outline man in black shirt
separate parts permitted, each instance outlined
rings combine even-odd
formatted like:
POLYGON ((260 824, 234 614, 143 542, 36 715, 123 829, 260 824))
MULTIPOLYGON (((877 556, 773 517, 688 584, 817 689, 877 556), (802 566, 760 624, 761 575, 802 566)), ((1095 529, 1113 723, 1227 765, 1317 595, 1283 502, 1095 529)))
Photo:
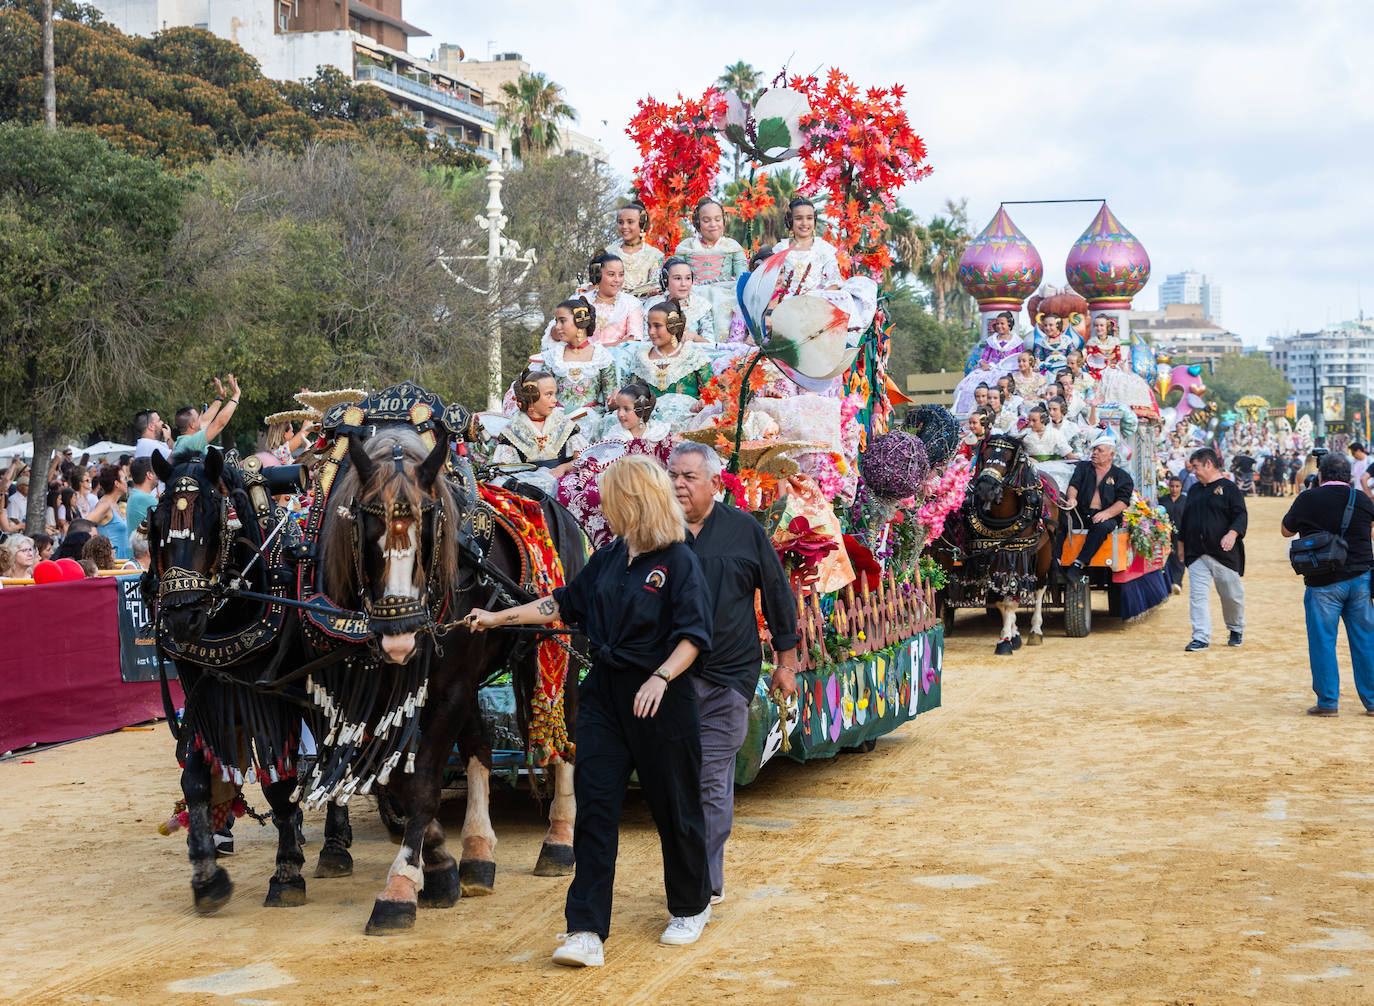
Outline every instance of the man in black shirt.
POLYGON ((1209 647, 1211 632, 1210 587, 1214 581, 1221 600, 1224 620, 1230 633, 1227 645, 1235 647, 1242 645, 1244 624, 1244 547, 1242 541, 1247 528, 1248 516, 1244 495, 1236 485, 1225 477, 1221 457, 1212 448, 1200 448, 1189 457, 1199 482, 1188 492, 1182 514, 1180 533, 1190 585, 1190 618, 1192 626, 1192 639, 1185 647, 1185 652, 1194 652, 1209 647))
POLYGON ((1079 526, 1087 526, 1087 535, 1083 546, 1076 559, 1064 570, 1068 579, 1080 581, 1086 577, 1086 568, 1102 544, 1118 526, 1118 517, 1129 504, 1134 487, 1132 478, 1125 470, 1114 464, 1115 440, 1110 432, 1104 431, 1091 443, 1089 460, 1079 462, 1075 467, 1067 489, 1065 509, 1076 512, 1079 526))
POLYGON ((760 591, 764 617, 780 662, 771 675, 771 688, 795 697, 796 602, 781 562, 761 525, 749 514, 713 500, 722 487, 720 457, 713 449, 690 441, 678 445, 669 460, 669 474, 687 519, 689 541, 701 565, 712 604, 714 627, 709 654, 699 661, 692 681, 696 688, 701 724, 701 785, 713 905, 723 900, 723 850, 732 828, 734 764, 748 730, 748 711, 761 673, 762 645, 755 617, 754 594, 760 591))
POLYGON ((1171 593, 1180 593, 1185 571, 1179 534, 1183 507, 1187 499, 1183 491, 1183 481, 1180 475, 1172 475, 1168 481, 1168 493, 1159 497, 1158 503, 1167 513, 1173 526, 1171 531, 1170 552, 1167 566, 1171 582, 1171 593))
POLYGON ((1320 486, 1300 493, 1282 522, 1281 533, 1286 537, 1324 531, 1340 535, 1345 512, 1353 496, 1354 505, 1344 536, 1349 551, 1344 568, 1330 573, 1305 575, 1304 605, 1312 681, 1318 704, 1306 710, 1310 716, 1337 716, 1339 685, 1336 645, 1339 622, 1344 621, 1350 649, 1355 684, 1367 715, 1374 715, 1374 606, 1371 602, 1371 571, 1374 567, 1374 549, 1371 545, 1371 526, 1374 522, 1374 502, 1350 485, 1352 474, 1350 461, 1336 453, 1325 455, 1319 464, 1320 486))

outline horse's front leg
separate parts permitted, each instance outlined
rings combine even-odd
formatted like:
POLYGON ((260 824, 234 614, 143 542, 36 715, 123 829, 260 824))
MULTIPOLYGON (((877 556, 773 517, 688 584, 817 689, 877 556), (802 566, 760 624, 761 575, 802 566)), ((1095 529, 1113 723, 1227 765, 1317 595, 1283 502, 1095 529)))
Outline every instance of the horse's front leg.
POLYGON ((369 936, 413 929, 419 893, 424 887, 424 875, 421 868, 421 854, 426 832, 437 811, 440 783, 438 778, 422 777, 418 771, 405 777, 401 785, 396 787, 406 822, 400 848, 389 870, 386 887, 376 900, 365 930, 369 936))
POLYGON ((306 884, 301 872, 305 859, 296 822, 297 805, 290 799, 298 781, 293 776, 263 786, 263 790, 272 810, 272 820, 277 830, 278 840, 275 872, 269 883, 269 891, 264 902, 264 907, 296 907, 306 904, 306 884))
POLYGON ((315 877, 349 877, 353 871, 353 862, 350 852, 352 834, 347 806, 331 801, 326 807, 325 836, 314 873, 315 877))
POLYGON ((223 906, 230 898, 233 887, 227 871, 218 866, 210 818, 211 790, 211 774, 209 765, 203 752, 195 749, 187 757, 181 779, 181 785, 188 815, 187 836, 188 853, 192 869, 192 885, 195 910, 202 914, 211 914, 223 906))
POLYGON ((466 761, 467 789, 467 805, 461 836, 462 857, 458 868, 463 896, 476 896, 492 894, 495 875, 494 852, 497 840, 490 818, 490 768, 478 755, 470 755, 466 761))
POLYGON ((534 872, 535 876, 564 876, 573 874, 575 863, 572 846, 576 807, 573 786, 574 766, 560 757, 551 762, 554 786, 554 796, 550 810, 550 824, 534 872))
POLYGON ((1001 636, 995 650, 995 655, 1011 655, 1021 644, 1016 623, 1016 616, 1018 605, 1016 598, 1009 595, 999 600, 995 605, 1003 616, 1003 623, 1001 636))

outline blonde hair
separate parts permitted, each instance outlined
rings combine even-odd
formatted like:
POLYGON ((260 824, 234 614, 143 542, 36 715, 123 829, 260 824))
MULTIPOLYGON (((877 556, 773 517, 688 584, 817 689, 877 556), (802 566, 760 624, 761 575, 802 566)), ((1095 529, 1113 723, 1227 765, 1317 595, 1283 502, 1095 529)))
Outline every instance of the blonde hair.
POLYGON ((614 462, 600 475, 599 484, 603 513, 611 531, 625 540, 633 551, 651 552, 685 540, 685 517, 675 496, 667 473, 655 459, 645 456, 629 456, 614 462))

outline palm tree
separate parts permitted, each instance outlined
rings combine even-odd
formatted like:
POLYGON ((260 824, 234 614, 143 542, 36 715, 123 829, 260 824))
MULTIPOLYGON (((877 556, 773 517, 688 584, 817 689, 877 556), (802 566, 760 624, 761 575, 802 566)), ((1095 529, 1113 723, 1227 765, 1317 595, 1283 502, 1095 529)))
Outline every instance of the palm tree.
POLYGON ((909 277, 918 275, 924 263, 926 249, 922 227, 916 215, 906 206, 883 214, 887 227, 887 242, 890 248, 893 260, 890 271, 894 277, 909 277))
MULTIPOLYGON (((760 73, 749 64, 743 61, 739 61, 734 64, 725 67, 724 71, 715 82, 723 91, 736 93, 742 102, 752 104, 757 98, 760 80, 760 73)), ((739 180, 741 172, 741 151, 734 147, 733 176, 735 181, 739 180)))
POLYGON ((934 216, 924 228, 925 259, 918 272, 918 278, 932 293, 936 320, 942 322, 947 320, 947 297, 956 285, 959 260, 970 241, 970 234, 951 217, 934 216))
POLYGON ((558 145, 560 121, 574 121, 578 114, 564 99, 564 91, 560 84, 551 81, 542 73, 520 74, 517 80, 504 82, 500 89, 503 98, 498 103, 502 111, 496 123, 497 130, 504 130, 510 135, 512 155, 523 159, 538 159, 546 156, 558 145))

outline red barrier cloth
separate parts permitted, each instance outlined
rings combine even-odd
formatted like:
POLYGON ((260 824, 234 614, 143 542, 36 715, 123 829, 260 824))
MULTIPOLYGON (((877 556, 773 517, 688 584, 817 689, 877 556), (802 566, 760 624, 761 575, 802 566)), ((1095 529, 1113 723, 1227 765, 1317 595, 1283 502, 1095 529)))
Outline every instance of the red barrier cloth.
MULTIPOLYGON (((94 735, 163 716, 158 682, 125 683, 121 680, 117 623, 118 585, 116 579, 106 577, 0 589, 0 625, 6 628, 6 645, 0 648, 0 753, 36 743, 54 743, 94 735)), ((174 706, 180 707, 183 698, 178 682, 171 682, 174 706)))

